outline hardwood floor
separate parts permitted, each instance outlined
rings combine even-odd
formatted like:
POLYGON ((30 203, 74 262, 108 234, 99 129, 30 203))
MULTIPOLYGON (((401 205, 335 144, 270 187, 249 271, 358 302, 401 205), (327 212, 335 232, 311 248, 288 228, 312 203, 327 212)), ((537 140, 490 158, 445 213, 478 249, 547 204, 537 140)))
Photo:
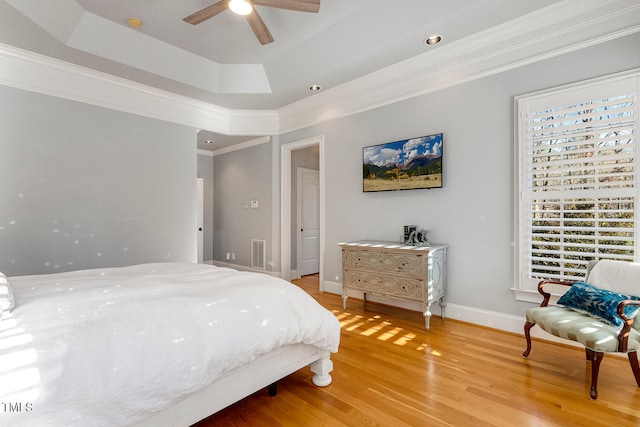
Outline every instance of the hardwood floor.
POLYGON ((528 359, 521 357, 526 343, 522 335, 512 334, 433 316, 430 331, 425 331, 421 313, 349 298, 348 310, 343 311, 340 296, 317 292, 317 277, 310 276, 295 282, 336 315, 343 325, 339 353, 332 355, 334 367, 332 384, 324 388, 312 386, 310 369, 302 369, 279 382, 277 396, 270 397, 265 389, 198 423, 196 427, 231 426, 553 426, 640 426, 640 389, 636 385, 627 359, 606 355, 601 366, 598 388, 600 397, 595 402, 589 399, 590 366, 586 363, 584 350, 537 340, 528 359))

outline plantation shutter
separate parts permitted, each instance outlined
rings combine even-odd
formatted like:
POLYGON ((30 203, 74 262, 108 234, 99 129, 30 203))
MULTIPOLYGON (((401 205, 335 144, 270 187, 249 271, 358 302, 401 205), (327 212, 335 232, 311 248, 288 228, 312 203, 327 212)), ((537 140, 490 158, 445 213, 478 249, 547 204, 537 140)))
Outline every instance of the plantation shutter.
POLYGON ((606 258, 632 261, 636 259, 637 235, 636 231, 638 190, 636 137, 638 124, 637 77, 616 80, 556 91, 521 101, 520 106, 520 228, 520 273, 525 288, 535 289, 540 279, 574 279, 583 277, 589 260, 606 258))

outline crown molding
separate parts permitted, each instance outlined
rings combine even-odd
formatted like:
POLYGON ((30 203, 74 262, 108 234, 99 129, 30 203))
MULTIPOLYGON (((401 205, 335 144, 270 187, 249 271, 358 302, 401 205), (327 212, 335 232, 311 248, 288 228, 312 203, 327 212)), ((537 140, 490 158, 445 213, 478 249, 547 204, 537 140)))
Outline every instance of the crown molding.
POLYGON ((213 156, 216 156, 236 151, 267 143, 271 141, 271 136, 265 136, 258 138, 252 140, 237 144, 235 144, 232 146, 219 149, 212 152, 213 156))
POLYGON ((215 154, 211 151, 202 149, 197 149, 197 154, 200 155, 204 156, 213 157, 214 155, 215 154))
POLYGON ((277 110, 280 118, 280 132, 284 133, 376 108, 550 58, 640 31, 640 2, 633 0, 566 0, 556 4, 461 40, 436 47, 429 52, 422 54, 283 107, 277 110))
POLYGON ((129 27, 102 17, 88 11, 75 0, 60 0, 43 2, 39 0, 5 0, 41 28, 70 48, 76 49, 105 58, 157 75, 214 93, 271 93, 271 88, 263 64, 221 64, 188 51, 129 27), (109 40, 109 43, 96 43, 97 40, 109 40), (153 57, 147 54, 154 51, 153 57))
POLYGON ((4 44, 0 44, 0 84, 48 95, 185 125, 229 135, 272 135, 278 133, 279 126, 277 113, 272 110, 249 110, 235 111, 158 89, 84 67, 4 44))
POLYGON ((165 91, 11 46, 0 44, 0 84, 49 95, 229 135, 277 135, 376 108, 550 58, 640 31, 640 3, 636 0, 566 0, 459 41, 436 46, 430 51, 275 110, 232 110, 165 91))

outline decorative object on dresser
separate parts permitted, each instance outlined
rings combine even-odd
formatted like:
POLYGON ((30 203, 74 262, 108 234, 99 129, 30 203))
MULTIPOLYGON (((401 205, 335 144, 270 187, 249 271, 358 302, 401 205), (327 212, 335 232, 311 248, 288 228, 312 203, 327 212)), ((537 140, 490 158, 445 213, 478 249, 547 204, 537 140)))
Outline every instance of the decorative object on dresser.
POLYGON ((417 230, 417 226, 415 225, 405 225, 403 229, 404 230, 403 239, 403 240, 405 243, 409 241, 409 237, 411 236, 411 233, 416 231, 417 230))
POLYGON ((365 302, 367 293, 384 298, 395 298, 422 302, 424 307, 425 324, 427 331, 430 327, 430 305, 437 300, 441 307, 441 315, 444 319, 446 300, 446 255, 448 246, 441 244, 431 244, 427 246, 412 246, 401 243, 378 241, 355 241, 357 242, 340 243, 342 250, 343 275, 342 280, 343 296, 343 306, 345 310, 349 290, 363 291, 365 302))
POLYGON ((405 244, 411 246, 429 246, 430 244, 428 237, 429 230, 420 228, 422 229, 417 230, 413 230, 405 241, 405 244))

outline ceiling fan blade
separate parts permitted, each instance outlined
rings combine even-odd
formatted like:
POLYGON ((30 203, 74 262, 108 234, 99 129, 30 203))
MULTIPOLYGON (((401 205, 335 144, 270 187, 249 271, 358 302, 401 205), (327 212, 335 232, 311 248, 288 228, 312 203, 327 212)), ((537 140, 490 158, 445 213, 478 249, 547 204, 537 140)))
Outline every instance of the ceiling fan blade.
POLYGON ((221 0, 219 2, 200 10, 182 20, 186 22, 195 25, 207 20, 228 9, 228 0, 221 0))
POLYGON ((305 12, 318 13, 320 6, 320 0, 253 0, 253 4, 257 5, 290 10, 297 11, 305 12))
POLYGON ((248 23, 261 44, 265 45, 273 42, 274 40, 270 32, 261 18, 257 12, 254 7, 254 10, 248 15, 246 17, 248 23))

